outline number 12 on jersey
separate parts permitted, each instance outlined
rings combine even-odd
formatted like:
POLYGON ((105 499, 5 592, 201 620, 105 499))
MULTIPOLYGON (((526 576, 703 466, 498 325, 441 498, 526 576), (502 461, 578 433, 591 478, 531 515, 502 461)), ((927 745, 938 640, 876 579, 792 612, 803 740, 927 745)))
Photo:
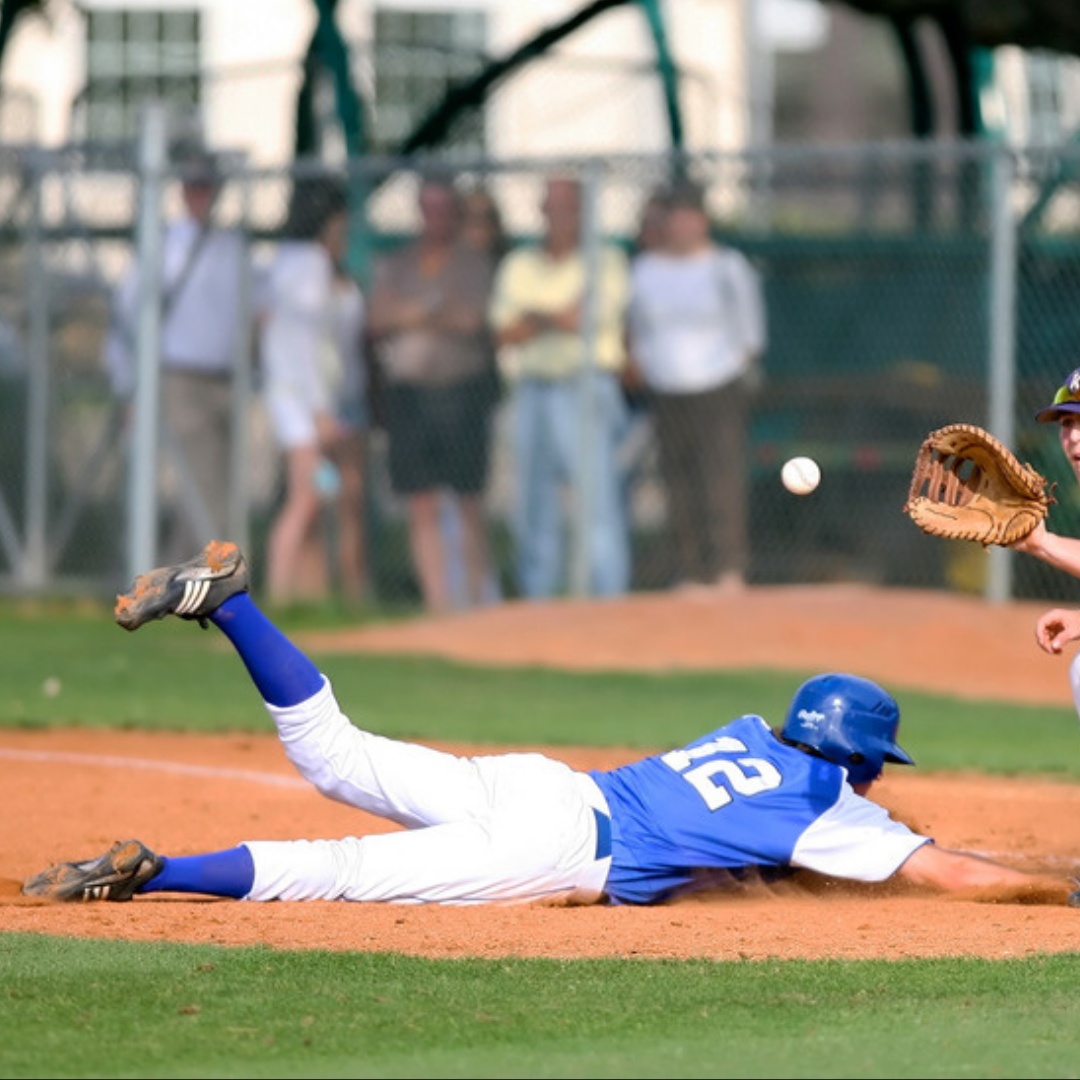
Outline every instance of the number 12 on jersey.
POLYGON ((732 801, 734 795, 753 796, 780 786, 782 776, 772 763, 760 758, 716 756, 745 754, 748 748, 739 740, 728 736, 724 736, 692 748, 675 750, 661 756, 661 760, 695 788, 710 810, 720 809, 732 801))

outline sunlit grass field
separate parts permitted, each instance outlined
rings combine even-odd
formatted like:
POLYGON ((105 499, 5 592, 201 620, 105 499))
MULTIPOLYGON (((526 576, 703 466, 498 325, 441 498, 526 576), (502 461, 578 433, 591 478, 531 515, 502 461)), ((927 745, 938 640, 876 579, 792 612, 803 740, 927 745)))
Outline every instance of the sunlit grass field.
MULTIPOLYGON (((11 1077, 698 1077, 1067 1077, 1080 1075, 1080 953, 1007 961, 808 962, 427 960, 391 954, 331 953, 57 939, 35 935, 1 935, 0 1076, 11 1077)), ((320 654, 315 657, 352 715, 387 735, 478 743, 665 747, 750 710, 777 722, 803 674, 760 671, 667 675, 581 674, 478 668, 429 659, 320 654)), ((127 635, 96 607, 12 604, 0 608, 0 728, 69 726, 216 731, 267 730, 265 714, 240 662, 217 633, 173 620, 127 635)), ((925 771, 965 768, 1001 774, 1046 773, 1065 780, 1080 779, 1080 726, 1071 710, 951 700, 892 686, 904 709, 902 740, 925 771)), ((284 617, 283 627, 299 632, 312 624, 309 616, 284 617)))

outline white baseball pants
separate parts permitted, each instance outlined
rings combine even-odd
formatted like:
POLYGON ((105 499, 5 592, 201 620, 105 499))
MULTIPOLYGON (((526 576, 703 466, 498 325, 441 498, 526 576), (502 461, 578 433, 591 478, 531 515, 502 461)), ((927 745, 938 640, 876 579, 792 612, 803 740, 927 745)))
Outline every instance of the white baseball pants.
POLYGON ((286 753, 299 772, 326 796, 405 826, 389 833, 318 840, 244 842, 254 861, 255 877, 249 900, 331 900, 464 904, 527 902, 592 903, 600 901, 610 864, 606 801, 593 779, 563 763, 532 752, 462 758, 424 746, 385 738, 359 729, 341 711, 328 680, 314 697, 289 709, 267 705, 286 753))

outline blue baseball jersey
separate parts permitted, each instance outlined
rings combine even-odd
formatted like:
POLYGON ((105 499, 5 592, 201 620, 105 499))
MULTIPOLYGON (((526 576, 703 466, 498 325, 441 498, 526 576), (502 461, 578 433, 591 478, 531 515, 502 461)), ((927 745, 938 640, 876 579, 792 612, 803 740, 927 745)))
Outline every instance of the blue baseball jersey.
POLYGON ((885 809, 857 795, 848 783, 846 769, 783 743, 760 716, 746 715, 680 748, 613 769, 589 772, 606 797, 612 818, 612 863, 605 890, 612 903, 650 904, 705 887, 751 869, 772 873, 804 867, 832 875, 873 882, 890 876, 919 845, 930 841, 891 819, 885 809))

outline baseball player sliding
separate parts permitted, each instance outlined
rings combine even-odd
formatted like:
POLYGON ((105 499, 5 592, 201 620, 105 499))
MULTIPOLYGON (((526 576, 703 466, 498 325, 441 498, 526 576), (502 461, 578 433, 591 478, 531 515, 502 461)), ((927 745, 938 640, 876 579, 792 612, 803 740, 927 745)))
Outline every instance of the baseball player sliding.
POLYGON ((780 732, 758 715, 745 715, 685 746, 610 770, 578 771, 535 752, 463 757, 383 737, 356 727, 340 709, 328 679, 261 611, 249 593, 246 562, 235 544, 215 541, 186 563, 144 573, 116 603, 116 621, 129 631, 168 614, 216 626, 235 647, 277 728, 283 749, 301 774, 328 797, 391 820, 404 828, 385 834, 316 840, 246 841, 228 850, 188 856, 159 856, 138 839, 118 843, 97 859, 56 864, 24 883, 25 894, 59 900, 126 900, 153 892, 194 893, 250 900, 336 900, 455 904, 526 902, 653 904, 756 872, 769 876, 802 868, 841 878, 874 883, 893 878, 934 890, 999 889, 1008 897, 1066 902, 1073 883, 1028 874, 975 855, 945 849, 902 824, 865 796, 887 762, 913 764, 896 740, 900 712, 894 699, 873 682, 841 672, 816 676, 797 689, 780 732))

